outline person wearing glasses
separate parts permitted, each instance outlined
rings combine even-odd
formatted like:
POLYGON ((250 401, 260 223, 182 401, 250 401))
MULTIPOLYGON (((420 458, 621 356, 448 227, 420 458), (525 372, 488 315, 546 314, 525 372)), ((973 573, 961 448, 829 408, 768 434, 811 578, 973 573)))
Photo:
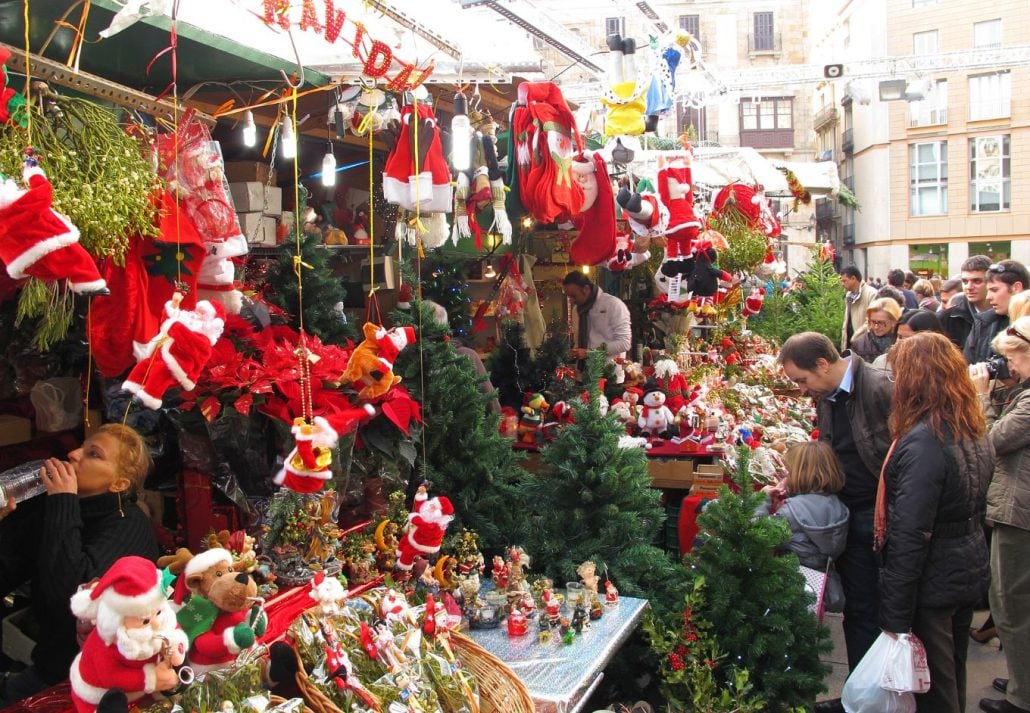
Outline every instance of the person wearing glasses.
POLYGON ((894 300, 887 298, 879 298, 871 303, 867 311, 866 319, 868 326, 868 331, 852 342, 852 352, 863 360, 870 363, 874 361, 880 355, 885 354, 896 341, 895 329, 902 314, 902 309, 894 300))
POLYGON ((991 264, 991 259, 983 255, 976 255, 968 258, 961 264, 959 281, 962 292, 954 296, 944 306, 939 315, 944 332, 959 349, 963 349, 979 313, 990 308, 987 299, 987 269, 991 264))
POLYGON ((1022 264, 1013 260, 1004 260, 996 264, 989 265, 986 271, 988 308, 978 314, 964 348, 964 355, 969 365, 988 361, 991 357, 991 343, 995 336, 1003 331, 1009 325, 1008 312, 1008 303, 1012 296, 1021 292, 1030 285, 1030 276, 1022 264))
POLYGON ((1030 316, 1021 316, 993 340, 992 347, 1007 360, 1011 375, 1018 383, 1005 393, 1003 402, 992 401, 989 389, 991 377, 986 364, 976 364, 970 367, 970 373, 986 410, 989 427, 989 436, 997 455, 993 477, 987 495, 986 519, 992 526, 990 603, 997 634, 1001 642, 1009 673, 1009 679, 995 679, 993 686, 1006 693, 1004 699, 982 699, 979 707, 988 713, 1030 713, 1030 569, 1025 565, 1030 557, 1030 316))
MULTIPOLYGON (((895 346, 903 340, 911 337, 918 333, 927 331, 939 333, 944 333, 936 314, 923 309, 904 312, 898 322, 896 330, 897 337, 895 346)), ((889 371, 890 367, 888 361, 889 351, 875 358, 873 367, 889 371)))

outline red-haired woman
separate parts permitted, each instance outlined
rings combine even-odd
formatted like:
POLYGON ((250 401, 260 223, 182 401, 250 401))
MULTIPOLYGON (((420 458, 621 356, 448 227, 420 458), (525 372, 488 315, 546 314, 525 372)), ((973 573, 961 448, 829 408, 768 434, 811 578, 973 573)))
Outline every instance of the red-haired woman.
POLYGON ((989 578, 987 549, 982 527, 986 494, 993 468, 994 451, 986 437, 985 417, 961 353, 942 334, 923 332, 897 343, 888 356, 896 382, 890 424, 894 444, 885 466, 877 498, 874 541, 881 554, 879 621, 882 630, 891 634, 913 632, 925 644, 932 686, 926 694, 916 695, 918 712, 925 713, 961 713, 966 697, 966 657, 973 606, 986 592, 989 578))

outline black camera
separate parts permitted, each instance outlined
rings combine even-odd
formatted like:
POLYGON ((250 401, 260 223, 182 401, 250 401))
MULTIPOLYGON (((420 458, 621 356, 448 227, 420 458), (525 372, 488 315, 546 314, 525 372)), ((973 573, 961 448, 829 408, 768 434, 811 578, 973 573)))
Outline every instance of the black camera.
POLYGON ((992 355, 986 363, 986 368, 988 373, 992 379, 1001 380, 1010 378, 1010 374, 1006 357, 996 355, 992 355))

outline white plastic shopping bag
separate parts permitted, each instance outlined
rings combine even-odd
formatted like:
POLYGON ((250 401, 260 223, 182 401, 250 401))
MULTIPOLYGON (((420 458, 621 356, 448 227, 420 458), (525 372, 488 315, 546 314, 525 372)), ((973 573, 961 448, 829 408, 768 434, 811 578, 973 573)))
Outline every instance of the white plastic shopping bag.
POLYGON ((881 682, 893 638, 882 632, 845 682, 842 695, 842 705, 847 713, 916 713, 916 704, 913 693, 900 693, 883 688, 881 682))
POLYGON ((913 634, 899 634, 896 639, 891 639, 880 683, 882 688, 897 692, 926 693, 931 685, 925 648, 920 639, 913 634))

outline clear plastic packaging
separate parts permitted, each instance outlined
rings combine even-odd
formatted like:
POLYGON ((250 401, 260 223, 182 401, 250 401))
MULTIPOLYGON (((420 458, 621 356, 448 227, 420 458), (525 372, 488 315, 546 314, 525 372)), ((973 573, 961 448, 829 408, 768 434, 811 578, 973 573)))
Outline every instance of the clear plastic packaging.
POLYGON ((0 508, 6 507, 9 500, 13 499, 15 503, 20 503, 44 493, 46 489, 40 472, 44 466, 44 460, 33 460, 0 473, 0 508))

